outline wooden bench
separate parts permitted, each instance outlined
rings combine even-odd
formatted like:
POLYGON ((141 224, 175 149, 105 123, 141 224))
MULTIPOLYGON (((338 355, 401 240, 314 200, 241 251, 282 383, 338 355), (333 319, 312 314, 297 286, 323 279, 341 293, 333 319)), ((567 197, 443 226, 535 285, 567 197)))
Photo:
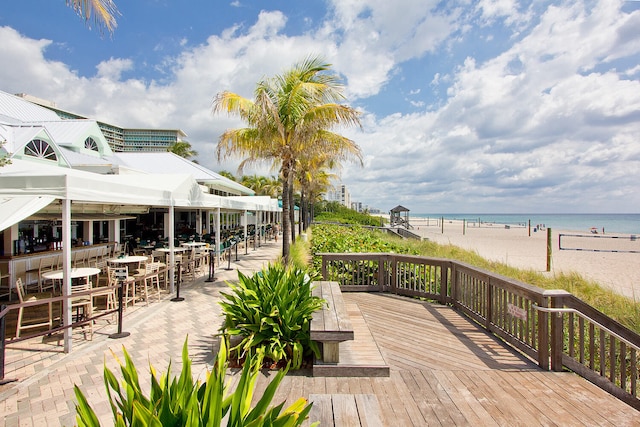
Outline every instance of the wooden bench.
POLYGON ((313 403, 309 416, 309 421, 314 422, 319 421, 321 426, 362 427, 372 427, 383 426, 380 407, 376 396, 372 394, 310 394, 309 401, 313 403))
POLYGON ((338 282, 324 281, 319 281, 314 283, 313 295, 324 299, 328 302, 322 309, 313 313, 310 329, 310 338, 314 341, 321 343, 322 351, 322 361, 325 363, 339 363, 339 344, 345 341, 354 339, 354 331, 347 311, 338 282))

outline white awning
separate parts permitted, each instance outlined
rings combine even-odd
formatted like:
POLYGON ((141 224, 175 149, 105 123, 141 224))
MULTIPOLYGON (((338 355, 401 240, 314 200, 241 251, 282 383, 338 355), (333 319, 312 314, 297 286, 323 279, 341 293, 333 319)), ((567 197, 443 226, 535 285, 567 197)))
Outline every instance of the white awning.
POLYGON ((51 203, 54 199, 54 197, 48 196, 16 196, 12 197, 0 197, 0 231, 10 227, 15 224, 39 211, 51 203))

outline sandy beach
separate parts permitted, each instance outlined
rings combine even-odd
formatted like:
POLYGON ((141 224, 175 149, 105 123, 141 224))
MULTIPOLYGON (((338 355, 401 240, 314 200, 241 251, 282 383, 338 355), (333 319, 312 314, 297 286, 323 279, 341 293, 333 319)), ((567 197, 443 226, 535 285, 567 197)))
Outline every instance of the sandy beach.
POLYGON ((538 230, 535 225, 509 226, 502 224, 480 224, 444 219, 444 228, 439 219, 410 217, 410 224, 414 227, 411 231, 425 238, 440 244, 450 244, 475 252, 487 259, 504 263, 518 268, 530 269, 547 274, 576 272, 585 278, 591 280, 633 299, 640 300, 640 253, 629 253, 628 251, 640 251, 640 239, 631 239, 630 235, 610 234, 592 234, 588 231, 551 230, 552 255, 550 272, 546 272, 547 266, 547 229, 538 230), (558 235, 563 235, 560 241, 558 235))

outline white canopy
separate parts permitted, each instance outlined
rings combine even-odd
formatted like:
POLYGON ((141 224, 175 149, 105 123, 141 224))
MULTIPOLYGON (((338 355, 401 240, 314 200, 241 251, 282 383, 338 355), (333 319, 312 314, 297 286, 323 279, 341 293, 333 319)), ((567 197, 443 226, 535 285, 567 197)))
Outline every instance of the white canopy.
POLYGON ((251 210, 272 211, 275 201, 266 196, 248 196, 224 197, 205 193, 191 175, 179 174, 147 174, 105 175, 17 159, 13 159, 11 164, 0 168, 0 197, 4 202, 0 206, 2 217, 2 230, 38 211, 55 199, 69 199, 75 202, 96 203, 119 205, 141 205, 163 207, 186 207, 206 209, 218 208, 238 211, 251 210), (9 212, 15 213, 9 217, 9 212))
POLYGON ((245 209, 253 211, 257 210, 262 211, 278 211, 282 210, 278 206, 278 201, 267 196, 231 196, 227 198, 232 200, 236 203, 242 203, 246 205, 245 209))
POLYGON ((0 197, 0 231, 12 226, 14 224, 39 211, 52 202, 55 198, 48 196, 38 196, 34 197, 28 196, 19 196, 15 197, 0 197))

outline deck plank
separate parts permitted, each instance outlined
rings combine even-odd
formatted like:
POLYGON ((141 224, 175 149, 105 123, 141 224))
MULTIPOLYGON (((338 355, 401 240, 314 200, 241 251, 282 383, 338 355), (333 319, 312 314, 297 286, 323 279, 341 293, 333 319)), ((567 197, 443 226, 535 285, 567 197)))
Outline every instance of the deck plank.
POLYGON ((450 307, 376 293, 343 293, 349 312, 357 305, 361 317, 370 331, 370 339, 374 341, 390 371, 390 377, 326 377, 298 376, 295 381, 287 380, 280 387, 288 390, 284 396, 293 400, 298 392, 307 397, 312 394, 343 394, 347 395, 372 394, 377 399, 383 425, 392 426, 462 426, 523 425, 566 426, 599 425, 610 426, 629 426, 640 425, 640 413, 587 381, 572 373, 543 371, 533 362, 484 331, 471 321, 450 307))

